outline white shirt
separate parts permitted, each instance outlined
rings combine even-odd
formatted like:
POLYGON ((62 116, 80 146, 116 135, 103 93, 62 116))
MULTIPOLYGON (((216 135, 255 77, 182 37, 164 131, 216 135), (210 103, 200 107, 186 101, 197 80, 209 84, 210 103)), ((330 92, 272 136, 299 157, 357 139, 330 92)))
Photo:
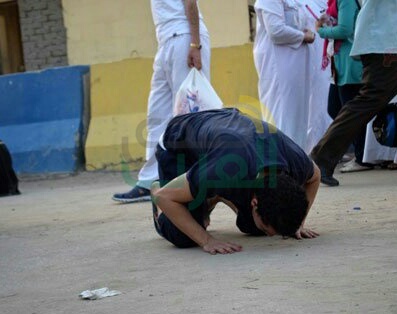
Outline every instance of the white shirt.
POLYGON ((257 37, 255 42, 258 43, 262 41, 264 37, 268 36, 273 43, 277 45, 287 45, 295 49, 299 48, 302 44, 304 36, 303 31, 307 26, 307 21, 303 7, 303 5, 294 0, 256 0, 255 7, 257 14, 257 37))
POLYGON ((353 46, 351 52, 351 56, 357 56, 365 54, 376 53, 380 54, 397 53, 397 0, 363 0, 363 4, 357 19, 353 46))
MULTIPOLYGON (((151 0, 151 6, 153 19, 156 29, 156 33, 158 44, 162 45, 166 40, 175 35, 186 34, 190 33, 189 25, 185 11, 184 0, 151 0)), ((201 13, 199 14, 200 24, 199 28, 200 30, 200 35, 204 35, 208 36, 208 31, 204 23, 201 13)))

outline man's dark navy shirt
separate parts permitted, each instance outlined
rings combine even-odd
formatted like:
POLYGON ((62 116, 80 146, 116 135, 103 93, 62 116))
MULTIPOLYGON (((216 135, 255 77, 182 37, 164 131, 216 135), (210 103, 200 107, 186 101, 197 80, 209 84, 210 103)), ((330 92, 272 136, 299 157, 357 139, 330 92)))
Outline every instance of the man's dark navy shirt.
POLYGON ((252 216, 251 198, 252 200, 255 178, 267 168, 270 175, 282 171, 302 185, 313 176, 314 170, 313 163, 303 150, 288 137, 272 125, 244 114, 234 108, 225 108, 225 109, 206 111, 178 116, 171 120, 164 134, 163 141, 164 147, 169 151, 175 154, 182 154, 191 166, 187 172, 187 179, 189 183, 191 193, 195 199, 192 203, 198 205, 202 203, 208 198, 218 196, 230 201, 238 208, 237 225, 242 232, 253 234, 263 234, 260 230, 256 228, 252 216))

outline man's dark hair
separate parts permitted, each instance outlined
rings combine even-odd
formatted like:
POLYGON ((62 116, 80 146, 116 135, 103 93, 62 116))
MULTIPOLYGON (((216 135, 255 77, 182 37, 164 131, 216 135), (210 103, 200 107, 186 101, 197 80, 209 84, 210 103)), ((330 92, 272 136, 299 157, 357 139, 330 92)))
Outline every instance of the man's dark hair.
POLYGON ((293 178, 285 174, 278 174, 274 176, 265 176, 256 188, 255 193, 258 201, 257 210, 264 223, 273 227, 277 233, 286 236, 293 236, 300 226, 306 214, 308 206, 308 202, 305 191, 293 178))

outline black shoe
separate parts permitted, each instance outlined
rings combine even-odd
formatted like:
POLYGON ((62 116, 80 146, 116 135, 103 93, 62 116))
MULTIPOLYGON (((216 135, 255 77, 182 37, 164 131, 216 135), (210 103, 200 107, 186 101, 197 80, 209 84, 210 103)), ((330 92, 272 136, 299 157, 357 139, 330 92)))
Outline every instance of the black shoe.
POLYGON ((328 171, 324 168, 323 167, 319 167, 321 172, 321 180, 320 178, 321 183, 322 183, 329 186, 339 186, 339 182, 337 179, 333 177, 333 175, 332 171, 328 171))
POLYGON ((149 201, 151 200, 150 190, 147 189, 142 187, 136 186, 133 189, 126 193, 118 193, 113 195, 112 199, 115 201, 122 203, 131 203, 149 201))

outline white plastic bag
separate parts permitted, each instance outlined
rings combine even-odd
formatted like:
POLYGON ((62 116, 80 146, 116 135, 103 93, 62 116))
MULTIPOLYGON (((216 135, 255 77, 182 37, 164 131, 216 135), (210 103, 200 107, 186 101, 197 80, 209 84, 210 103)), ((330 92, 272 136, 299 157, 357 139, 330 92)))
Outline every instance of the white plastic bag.
POLYGON ((173 111, 174 116, 183 114, 196 112, 205 110, 218 109, 222 108, 223 104, 221 100, 209 82, 203 74, 195 68, 193 67, 186 78, 181 85, 176 95, 173 111))

